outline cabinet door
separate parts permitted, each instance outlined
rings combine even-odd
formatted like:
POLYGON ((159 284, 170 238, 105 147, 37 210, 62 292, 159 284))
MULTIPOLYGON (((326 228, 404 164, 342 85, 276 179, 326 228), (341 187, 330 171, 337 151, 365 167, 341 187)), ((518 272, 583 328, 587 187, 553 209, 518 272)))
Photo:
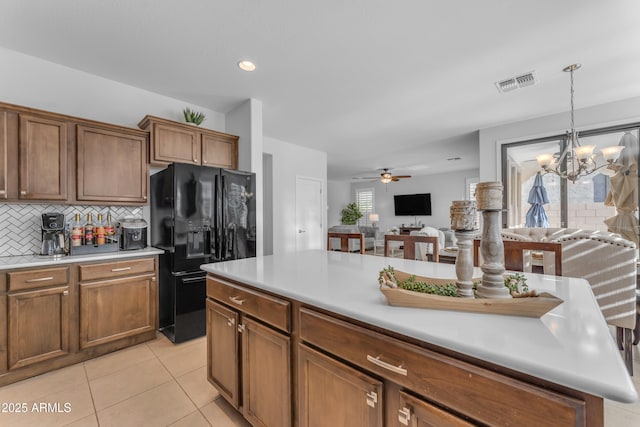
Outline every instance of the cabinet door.
POLYGON ((230 135, 225 135, 202 133, 202 165, 220 167, 228 169, 237 169, 237 137, 230 135))
POLYGON ((8 304, 8 339, 9 369, 14 369, 69 354, 69 286, 60 286, 36 290, 9 294, 7 298, 8 304))
POLYGON ((0 199, 8 199, 8 170, 9 170, 7 162, 8 158, 9 141, 7 132, 8 130, 8 115, 6 111, 0 111, 0 199))
POLYGON ((157 314, 157 288, 155 276, 151 275, 138 276, 80 284, 80 348, 84 349, 124 338, 155 330, 157 314))
POLYGON ((206 302, 207 318, 207 370, 208 380, 217 388, 220 393, 234 408, 238 409, 240 405, 239 384, 239 367, 240 363, 239 352, 239 342, 237 330, 239 317, 238 313, 219 304, 208 298, 206 302))
POLYGON ((351 368, 305 346, 301 344, 299 351, 298 371, 299 375, 298 386, 298 423, 301 427, 314 426, 335 426, 342 425, 365 426, 383 426, 383 387, 382 382, 351 368))
POLYGON ((147 138, 136 133, 119 132, 79 125, 77 129, 77 200, 84 201, 147 203, 148 194, 147 138))
POLYGON ((67 135, 66 122, 52 119, 26 115, 20 115, 20 135, 19 142, 20 158, 19 177, 20 199, 67 200, 67 135))
POLYGON ((155 123, 152 128, 151 143, 151 163, 160 164, 167 164, 173 162, 196 164, 197 165, 201 164, 200 153, 200 142, 198 138, 198 133, 195 129, 192 131, 163 124, 155 123))
POLYGON ((427 427, 470 427, 475 425, 448 412, 422 400, 403 392, 400 392, 400 408, 398 414, 398 426, 427 427))
POLYGON ((291 399, 290 360, 290 338, 256 322, 246 317, 242 317, 242 375, 243 416, 254 426, 278 427, 286 427, 291 425, 291 399))

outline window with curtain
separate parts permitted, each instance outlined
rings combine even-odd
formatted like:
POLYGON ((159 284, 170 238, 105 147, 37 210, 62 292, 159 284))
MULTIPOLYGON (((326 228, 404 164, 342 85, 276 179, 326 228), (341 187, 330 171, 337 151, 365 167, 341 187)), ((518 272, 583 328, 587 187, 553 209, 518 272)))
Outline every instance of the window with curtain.
MULTIPOLYGON (((615 172, 605 167, 589 175, 581 178, 574 183, 550 173, 542 176, 542 182, 548 197, 548 203, 543 206, 548 218, 548 227, 564 227, 605 231, 610 228, 605 221, 616 216, 616 208, 610 203, 605 203, 610 190, 610 178, 615 172)), ((502 145, 502 176, 505 193, 504 197, 507 213, 503 217, 503 227, 524 227, 526 223, 526 215, 531 206, 527 199, 536 175, 540 168, 536 161, 536 155, 544 153, 560 153, 567 142, 565 135, 552 136, 502 145)), ((580 144, 585 145, 593 145, 597 148, 617 145, 628 132, 636 138, 640 138, 640 122, 580 132, 580 144)), ((606 164, 601 155, 597 153, 596 160, 599 165, 606 164)), ((635 208, 633 213, 637 218, 638 212, 635 208)))
POLYGON ((356 203, 359 209, 363 216, 358 222, 358 225, 371 225, 371 222, 369 220, 369 214, 374 213, 374 188, 368 188, 366 189, 357 189, 355 194, 356 198, 356 203))

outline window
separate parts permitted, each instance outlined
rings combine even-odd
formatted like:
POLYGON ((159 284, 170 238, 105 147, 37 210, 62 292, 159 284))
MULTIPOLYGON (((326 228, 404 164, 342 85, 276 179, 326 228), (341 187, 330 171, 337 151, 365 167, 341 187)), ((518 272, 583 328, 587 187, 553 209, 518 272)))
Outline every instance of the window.
POLYGON ((356 203, 359 209, 363 216, 358 222, 359 225, 371 225, 369 218, 369 214, 374 213, 374 188, 369 188, 365 189, 356 189, 356 203))
POLYGON ((479 181, 479 178, 466 178, 465 181, 465 200, 475 201, 476 200, 475 195, 476 186, 479 181))
MULTIPOLYGON (((564 227, 605 231, 609 228, 603 221, 616 215, 616 207, 604 203, 610 188, 610 177, 614 172, 604 166, 592 174, 581 178, 574 183, 550 173, 542 176, 542 182, 550 203, 542 205, 548 218, 548 227, 564 227)), ((536 155, 544 153, 560 153, 567 142, 565 134, 502 145, 502 173, 504 189, 504 200, 507 211, 503 218, 503 227, 526 227, 526 216, 531 206, 527 200, 536 175, 540 169, 536 161, 536 155)), ((584 131, 580 132, 580 142, 582 146, 593 145, 599 148, 618 144, 624 134, 629 132, 636 138, 640 137, 640 123, 584 131)), ((599 166, 606 163, 599 154, 596 159, 599 166)), ((639 215, 636 208, 633 215, 639 215)))

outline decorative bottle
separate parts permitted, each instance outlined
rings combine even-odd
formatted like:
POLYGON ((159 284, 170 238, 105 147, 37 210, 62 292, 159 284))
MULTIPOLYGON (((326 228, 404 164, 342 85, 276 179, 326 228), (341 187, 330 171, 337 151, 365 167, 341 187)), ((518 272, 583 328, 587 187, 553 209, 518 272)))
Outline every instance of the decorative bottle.
POLYGON ((75 219, 72 225, 71 232, 71 246, 81 246, 83 243, 84 232, 84 228, 81 222, 80 212, 75 214, 75 219))
POLYGON ((84 230, 84 244, 87 245, 93 245, 94 243, 94 226, 91 213, 87 213, 87 222, 85 223, 84 230))
POLYGON ((103 218, 101 213, 98 213, 98 217, 97 222, 95 225, 95 243, 98 245, 104 245, 106 242, 106 238, 105 233, 106 235, 105 227, 103 222, 103 218))
POLYGON ((110 212, 107 215, 107 219, 105 225, 105 234, 107 243, 115 243, 115 228, 113 225, 110 212))

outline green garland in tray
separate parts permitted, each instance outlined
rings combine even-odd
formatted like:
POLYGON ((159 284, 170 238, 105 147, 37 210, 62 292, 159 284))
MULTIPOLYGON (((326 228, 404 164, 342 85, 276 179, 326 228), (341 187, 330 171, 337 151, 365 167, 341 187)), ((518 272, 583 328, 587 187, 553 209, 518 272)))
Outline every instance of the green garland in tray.
MULTIPOLYGON (((383 285, 384 281, 383 275, 387 274, 392 277, 398 287, 406 290, 423 293, 430 294, 453 297, 459 297, 458 288, 455 283, 437 284, 433 284, 417 281, 415 275, 411 275, 405 280, 398 280, 393 267, 390 265, 379 272, 378 282, 383 285)), ((526 292, 528 288, 525 275, 516 273, 506 277, 504 281, 505 285, 512 293, 519 292, 526 292), (520 290, 517 288, 520 284, 520 290)), ((480 282, 480 281, 473 283, 473 289, 475 290, 480 282)))

